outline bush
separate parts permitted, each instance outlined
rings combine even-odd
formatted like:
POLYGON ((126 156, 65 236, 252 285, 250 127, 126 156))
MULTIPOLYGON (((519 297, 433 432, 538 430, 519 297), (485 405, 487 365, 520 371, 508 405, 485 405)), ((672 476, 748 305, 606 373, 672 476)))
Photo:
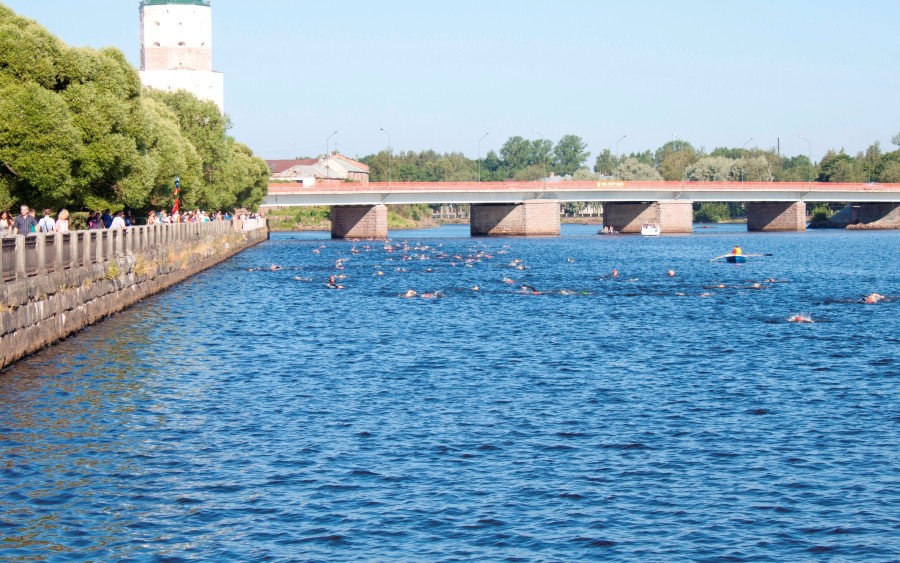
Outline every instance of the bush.
POLYGON ((811 215, 811 222, 824 222, 831 218, 834 213, 826 204, 820 204, 813 209, 811 215))
POLYGON ((699 208, 694 213, 694 222, 701 223, 719 223, 729 220, 731 216, 728 205, 724 203, 719 203, 710 202, 706 203, 702 203, 699 208))

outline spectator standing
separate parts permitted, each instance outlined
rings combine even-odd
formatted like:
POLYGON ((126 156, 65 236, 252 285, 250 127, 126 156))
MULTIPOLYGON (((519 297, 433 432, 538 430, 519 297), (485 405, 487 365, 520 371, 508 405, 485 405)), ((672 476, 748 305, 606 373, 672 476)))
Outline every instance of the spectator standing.
POLYGON ((113 219, 108 209, 102 211, 102 213, 100 218, 102 222, 103 228, 110 228, 113 219))
POLYGON ((109 228, 112 229, 122 229, 126 228, 126 223, 124 217, 124 213, 120 210, 116 215, 111 221, 109 228))
POLYGON ((55 223, 55 231, 59 233, 65 233, 69 232, 69 213, 66 209, 62 209, 58 214, 58 218, 55 223))
POLYGON ((28 206, 22 205, 20 209, 21 215, 14 220, 13 231, 13 235, 26 235, 30 234, 34 231, 36 224, 35 218, 30 212, 28 206))
POLYGON ((51 210, 47 208, 45 208, 43 213, 43 217, 39 221, 36 230, 42 233, 50 233, 55 232, 55 222, 52 217, 51 210))
POLYGON ((4 210, 0 212, 0 238, 8 235, 13 226, 13 221, 8 212, 4 210))

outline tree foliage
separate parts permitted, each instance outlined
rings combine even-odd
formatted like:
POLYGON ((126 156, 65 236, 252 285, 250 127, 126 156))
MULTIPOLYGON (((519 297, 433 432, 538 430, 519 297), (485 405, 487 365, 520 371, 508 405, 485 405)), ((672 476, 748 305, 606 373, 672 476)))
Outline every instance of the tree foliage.
POLYGON ((265 163, 228 135, 229 122, 213 103, 201 101, 186 92, 165 93, 142 89, 138 75, 118 49, 70 48, 33 21, 18 16, 7 7, 0 5, 0 207, 7 208, 20 202, 35 207, 82 209, 109 209, 158 207, 172 204, 171 190, 175 176, 181 177, 186 202, 193 206, 212 208, 258 205, 265 193, 269 171, 265 163))
POLYGON ((554 164, 555 171, 560 175, 573 175, 584 163, 591 154, 586 150, 587 146, 580 136, 568 134, 563 136, 553 148, 554 164))

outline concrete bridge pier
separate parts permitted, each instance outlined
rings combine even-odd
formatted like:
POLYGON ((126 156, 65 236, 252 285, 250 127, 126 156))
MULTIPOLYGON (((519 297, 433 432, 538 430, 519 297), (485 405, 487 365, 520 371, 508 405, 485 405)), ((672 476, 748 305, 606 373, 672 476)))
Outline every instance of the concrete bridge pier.
POLYGON ((611 226, 617 231, 624 234, 635 234, 640 233, 642 224, 659 224, 662 234, 683 233, 692 233, 693 216, 692 201, 677 200, 676 201, 640 202, 622 202, 606 203, 603 207, 603 226, 611 226))
POLYGON ((335 206, 331 207, 331 238, 336 239, 354 238, 365 239, 384 239, 388 236, 387 213, 387 206, 379 204, 380 205, 357 205, 335 206))
POLYGON ((472 236, 558 236, 560 232, 560 204, 558 200, 527 200, 521 203, 506 203, 472 204, 470 208, 470 232, 472 236))
POLYGON ((806 231, 806 202, 752 202, 747 204, 747 231, 806 231))

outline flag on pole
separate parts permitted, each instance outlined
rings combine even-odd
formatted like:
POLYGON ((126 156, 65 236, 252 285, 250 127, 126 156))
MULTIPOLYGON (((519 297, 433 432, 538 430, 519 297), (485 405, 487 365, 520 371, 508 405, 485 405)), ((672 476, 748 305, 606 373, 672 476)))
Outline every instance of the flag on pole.
POLYGON ((176 176, 175 183, 174 200, 174 204, 172 210, 173 215, 179 212, 180 204, 180 178, 176 176))

